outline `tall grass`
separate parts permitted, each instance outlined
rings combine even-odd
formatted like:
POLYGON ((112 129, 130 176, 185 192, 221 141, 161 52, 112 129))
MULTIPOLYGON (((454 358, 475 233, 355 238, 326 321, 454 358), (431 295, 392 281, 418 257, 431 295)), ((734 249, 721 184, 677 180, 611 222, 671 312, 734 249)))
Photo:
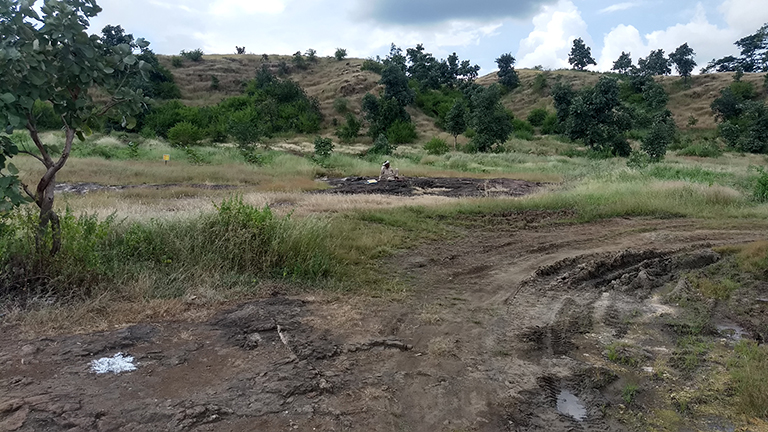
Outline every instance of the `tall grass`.
POLYGON ((736 408, 740 413, 759 418, 768 418, 768 348, 764 345, 758 345, 751 341, 741 341, 736 347, 734 356, 729 363, 730 372, 737 399, 736 408))
POLYGON ((146 299, 179 297, 194 291, 202 279, 225 281, 223 289, 246 289, 265 279, 313 282, 330 278, 342 270, 344 263, 335 249, 339 239, 333 237, 327 221, 309 218, 301 220, 274 216, 269 207, 259 208, 245 204, 238 198, 223 200, 214 212, 187 219, 143 222, 121 223, 111 217, 103 220, 87 215, 76 216, 69 211, 62 216, 63 249, 54 257, 39 253, 35 245, 35 214, 30 211, 20 211, 4 217, 0 237, 1 276, 4 295, 28 294, 69 298, 90 298, 106 292, 119 292, 122 286, 133 285, 142 279, 144 288, 140 295, 146 299))

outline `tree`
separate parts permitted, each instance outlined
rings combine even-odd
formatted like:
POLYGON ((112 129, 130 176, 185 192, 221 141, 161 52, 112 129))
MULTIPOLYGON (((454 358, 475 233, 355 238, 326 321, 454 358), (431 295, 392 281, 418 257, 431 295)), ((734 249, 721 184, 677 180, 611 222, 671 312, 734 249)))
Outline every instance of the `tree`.
POLYGON ((630 54, 631 53, 626 53, 622 51, 621 55, 619 57, 613 64, 612 70, 625 75, 629 73, 633 68, 632 60, 630 54))
POLYGON ((638 67, 640 75, 669 75, 671 72, 670 62, 664 55, 664 49, 658 49, 651 52, 647 58, 640 58, 638 61, 638 67))
POLYGON ((654 121, 649 131, 643 139, 641 143, 641 148, 649 157, 652 162, 657 162, 661 160, 666 153, 667 148, 672 142, 677 131, 677 127, 669 110, 665 110, 655 116, 654 121))
MULTIPOLYGON (((38 154, 26 149, 19 151, 34 157, 46 168, 34 191, 22 183, 22 190, 40 207, 36 245, 41 248, 41 242, 50 226, 52 234, 51 254, 55 255, 62 245, 59 218, 53 207, 56 175, 65 165, 70 155, 75 138, 82 140, 95 124, 98 117, 114 111, 120 116, 125 127, 132 128, 137 121, 130 116, 144 110, 150 101, 141 90, 134 90, 125 85, 125 79, 116 78, 130 69, 138 69, 146 79, 151 66, 134 55, 128 43, 111 47, 107 56, 105 46, 98 37, 87 33, 89 19, 97 15, 101 10, 94 0, 47 0, 41 9, 42 16, 26 1, 0 0, 0 68, 3 72, 3 78, 0 82, 0 129, 10 134, 14 129, 27 128, 38 154), (61 156, 54 161, 48 146, 41 141, 33 110, 36 101, 48 102, 63 122, 65 139, 61 156), (95 105, 89 91, 97 87, 112 97, 103 107, 95 105)), ((140 38, 135 42, 141 49, 149 43, 140 38)), ((16 177, 9 168, 10 178, 16 177)))
POLYGON ((408 78, 404 70, 395 65, 389 65, 384 68, 381 75, 380 84, 384 85, 384 98, 393 98, 402 106, 410 105, 414 100, 414 91, 409 87, 408 78))
MULTIPOLYGON (((134 38, 133 34, 126 34, 123 28, 119 24, 118 26, 106 25, 102 30, 102 36, 101 40, 104 45, 108 47, 116 46, 124 44, 135 47, 134 38)), ((108 49, 106 54, 109 54, 108 49)))
POLYGON ((512 90, 518 87, 520 83, 519 77, 514 68, 514 65, 516 61, 514 57, 509 53, 505 53, 495 60, 499 68, 497 75, 499 79, 499 83, 509 90, 512 90))
POLYGON ((457 144, 457 136, 465 132, 467 128, 467 112, 465 104, 462 100, 457 100, 446 115, 444 125, 445 123, 445 130, 454 136, 454 150, 456 150, 457 144))
POLYGON ((727 56, 717 60, 713 59, 708 65, 701 70, 702 73, 708 73, 713 71, 720 72, 732 72, 740 69, 747 73, 768 72, 768 22, 753 34, 740 39, 733 44, 740 48, 740 57, 727 56))
POLYGON ((591 55, 591 48, 586 46, 581 38, 573 40, 573 45, 568 60, 574 69, 583 70, 589 65, 596 65, 596 61, 591 55))
POLYGON ((678 47, 674 52, 669 55, 670 62, 674 64, 677 71, 683 78, 686 83, 691 74, 691 73, 697 64, 694 59, 695 53, 693 49, 689 47, 687 43, 685 43, 678 47))
POLYGON ((471 123, 476 133, 473 142, 478 151, 485 152, 493 150, 494 146, 506 142, 513 130, 511 113, 507 111, 501 103, 501 93, 499 87, 494 85, 490 87, 477 87, 471 97, 472 110, 471 123))
POLYGON ((307 58, 307 60, 311 63, 318 63, 317 52, 315 49, 309 48, 306 52, 305 54, 307 58))
POLYGON ((347 55, 347 50, 343 48, 337 48, 335 52, 334 56, 337 61, 341 61, 345 59, 347 55))

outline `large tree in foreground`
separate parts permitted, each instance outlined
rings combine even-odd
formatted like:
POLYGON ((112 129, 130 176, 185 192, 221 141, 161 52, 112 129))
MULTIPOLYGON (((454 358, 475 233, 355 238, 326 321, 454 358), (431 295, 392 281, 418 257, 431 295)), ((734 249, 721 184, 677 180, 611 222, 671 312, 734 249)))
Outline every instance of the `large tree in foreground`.
MULTIPOLYGON (((0 82, 0 128, 9 135, 16 129, 27 129, 37 150, 25 149, 18 150, 35 158, 45 167, 45 171, 34 189, 22 184, 23 191, 39 206, 38 246, 49 228, 52 232, 51 254, 57 254, 61 243, 59 219, 54 209, 54 189, 56 176, 68 160, 75 138, 83 140, 85 134, 89 134, 96 119, 109 113, 120 119, 125 127, 132 128, 136 121, 130 116, 145 108, 149 101, 142 93, 126 86, 129 69, 137 68, 145 78, 152 66, 135 58, 130 45, 123 43, 107 49, 98 36, 86 33, 90 20, 102 10, 94 0, 46 0, 39 13, 33 8, 35 0, 0 0, 0 68, 2 75, 0 82), (40 138, 33 107, 36 101, 48 103, 62 120, 65 139, 63 149, 55 160, 50 149, 40 138), (96 87, 112 96, 108 103, 100 106, 95 105, 89 92, 96 87)), ((139 38, 135 43, 143 49, 149 43, 139 38)), ((16 178, 13 169, 5 178, 16 178)))
POLYGON ((591 55, 591 48, 586 46, 581 37, 573 41, 573 45, 569 55, 568 61, 574 69, 583 70, 589 65, 595 65, 597 64, 595 60, 591 55))

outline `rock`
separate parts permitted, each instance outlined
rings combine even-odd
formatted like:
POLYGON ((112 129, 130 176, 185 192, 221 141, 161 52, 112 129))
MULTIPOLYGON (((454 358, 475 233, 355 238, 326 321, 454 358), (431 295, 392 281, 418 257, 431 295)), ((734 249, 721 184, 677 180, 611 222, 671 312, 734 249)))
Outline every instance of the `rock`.
POLYGON ((19 352, 21 356, 27 357, 35 354, 39 351, 39 347, 35 346, 36 345, 27 344, 22 347, 19 352))
POLYGON ((17 430, 22 427, 28 416, 30 412, 30 407, 25 405, 15 410, 16 411, 9 416, 0 422, 0 432, 13 431, 17 430))

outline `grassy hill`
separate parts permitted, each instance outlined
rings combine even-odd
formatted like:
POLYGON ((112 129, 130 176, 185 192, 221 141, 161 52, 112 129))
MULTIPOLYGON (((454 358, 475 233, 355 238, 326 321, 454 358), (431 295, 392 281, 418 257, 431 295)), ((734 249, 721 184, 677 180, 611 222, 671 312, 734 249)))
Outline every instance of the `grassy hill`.
MULTIPOLYGON (((171 57, 160 55, 160 62, 171 70, 182 93, 182 103, 193 106, 212 105, 227 97, 240 94, 243 84, 255 76, 257 70, 264 65, 276 71, 281 60, 291 66, 291 56, 269 55, 267 60, 260 55, 206 55, 199 63, 185 60, 180 67, 173 67, 171 57), (219 80, 219 88, 215 91, 211 87, 212 75, 219 80)), ((346 59, 340 62, 333 58, 318 58, 317 63, 310 63, 307 70, 291 69, 288 76, 302 86, 309 95, 318 99, 323 113, 326 118, 324 128, 330 134, 333 119, 342 120, 342 116, 335 112, 333 104, 336 99, 345 98, 351 111, 360 114, 360 102, 366 92, 377 92, 379 76, 369 71, 361 71, 363 59, 346 59)), ((733 72, 693 76, 686 86, 679 77, 673 76, 656 77, 670 96, 668 105, 679 127, 686 128, 691 115, 698 120, 694 127, 698 129, 711 129, 717 125, 709 105, 733 79, 733 72)), ((575 88, 596 84, 602 73, 568 70, 547 71, 519 69, 521 86, 505 96, 503 102, 518 118, 525 118, 533 108, 544 107, 553 110, 553 103, 548 90, 558 81, 571 84, 575 88)), ((416 108, 410 108, 410 112, 422 138, 427 139, 434 135, 445 135, 434 124, 434 120, 416 108)), ((764 74, 746 74, 741 80, 752 82, 764 101, 768 95, 763 88, 764 74)), ((489 85, 497 81, 495 71, 478 79, 478 84, 489 85)))

